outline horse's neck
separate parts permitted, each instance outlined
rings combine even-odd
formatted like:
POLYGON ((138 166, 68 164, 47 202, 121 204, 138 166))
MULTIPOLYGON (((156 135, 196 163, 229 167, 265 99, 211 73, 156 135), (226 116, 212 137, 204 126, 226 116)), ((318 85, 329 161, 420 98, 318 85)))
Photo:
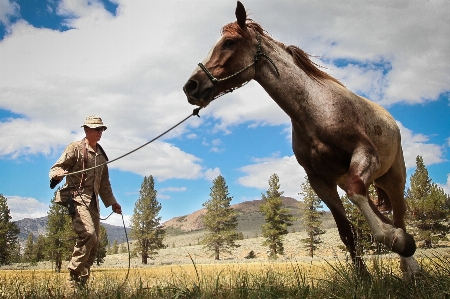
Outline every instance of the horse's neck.
POLYGON ((298 118, 299 114, 298 112, 309 113, 311 109, 318 108, 317 98, 321 98, 320 94, 329 92, 329 83, 320 84, 312 79, 302 70, 295 64, 292 58, 285 50, 280 48, 276 45, 266 43, 264 50, 267 56, 271 58, 278 69, 280 75, 278 76, 273 65, 263 58, 261 64, 258 69, 255 79, 266 91, 273 100, 292 118, 298 118))

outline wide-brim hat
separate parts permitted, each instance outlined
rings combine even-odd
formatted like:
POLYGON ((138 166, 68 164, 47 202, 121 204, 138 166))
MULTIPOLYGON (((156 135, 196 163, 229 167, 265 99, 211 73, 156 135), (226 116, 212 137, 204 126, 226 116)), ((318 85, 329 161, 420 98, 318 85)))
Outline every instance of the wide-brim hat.
POLYGON ((94 128, 103 127, 105 131, 107 128, 103 123, 102 119, 99 116, 93 115, 89 116, 87 116, 83 125, 81 125, 81 127, 85 127, 86 126, 90 128, 94 128))

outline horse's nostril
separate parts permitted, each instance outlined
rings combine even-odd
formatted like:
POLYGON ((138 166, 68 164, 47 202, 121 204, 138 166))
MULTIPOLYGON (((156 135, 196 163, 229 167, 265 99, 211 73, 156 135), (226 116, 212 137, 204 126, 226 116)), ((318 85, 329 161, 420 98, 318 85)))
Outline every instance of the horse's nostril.
POLYGON ((192 94, 196 92, 198 88, 198 82, 194 80, 190 80, 184 85, 183 90, 184 90, 186 94, 192 94))

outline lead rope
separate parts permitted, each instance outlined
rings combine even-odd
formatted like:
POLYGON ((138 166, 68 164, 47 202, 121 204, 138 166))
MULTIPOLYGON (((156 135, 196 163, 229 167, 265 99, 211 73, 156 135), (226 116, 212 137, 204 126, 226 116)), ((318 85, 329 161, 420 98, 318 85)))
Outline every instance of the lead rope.
POLYGON ((102 166, 109 164, 125 157, 131 154, 153 142, 160 138, 166 134, 180 125, 192 116, 196 115, 194 116, 200 117, 199 112, 202 108, 203 107, 198 107, 193 110, 192 114, 191 114, 170 128, 154 138, 146 143, 116 158, 106 162, 86 169, 65 174, 65 176, 69 176, 75 174, 80 173, 84 171, 88 171, 96 168, 102 166))
MULTIPOLYGON (((87 169, 84 169, 84 160, 83 163, 83 169, 79 171, 65 174, 70 180, 73 186, 76 186, 73 181, 71 175, 78 173, 83 173, 82 175, 89 170, 91 170, 101 166, 103 166, 118 160, 142 148, 160 138, 184 122, 192 116, 200 117, 199 112, 203 107, 198 107, 193 110, 192 114, 191 114, 175 125, 170 128, 151 140, 135 149, 125 154, 114 159, 87 169)), ((124 220, 123 214, 121 212, 121 216, 124 230, 127 244, 128 254, 128 266, 126 276, 120 287, 117 289, 119 290, 123 288, 128 279, 131 266, 131 254, 129 241, 124 220)), ((93 213, 88 206, 81 195, 81 184, 80 188, 77 192, 77 196, 79 196, 91 215, 101 220, 107 220, 113 213, 112 211, 106 218, 102 218, 93 213)))

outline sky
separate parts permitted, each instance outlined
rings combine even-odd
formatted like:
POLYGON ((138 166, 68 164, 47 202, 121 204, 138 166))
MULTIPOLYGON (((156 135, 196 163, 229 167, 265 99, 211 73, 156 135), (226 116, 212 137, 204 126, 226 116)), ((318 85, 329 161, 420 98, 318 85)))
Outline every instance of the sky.
MULTIPOLYGON (((236 1, 192 0, 188 1, 97 0, 0 0, 0 193, 6 197, 13 221, 46 216, 54 191, 49 188, 48 171, 68 144, 84 137, 81 125, 87 115, 100 115, 108 128, 100 142, 111 160, 144 144, 190 115, 194 107, 188 103, 182 88, 194 69, 220 37, 221 26, 235 21, 236 1)), ((421 155, 433 181, 450 193, 450 1, 430 1, 288 0, 275 1, 243 0, 247 11, 273 38, 287 45, 296 45, 304 50, 331 75, 341 81, 347 88, 384 106, 395 118, 400 128, 408 178, 414 172, 416 156, 421 155)), ((291 146, 290 120, 256 82, 252 81, 244 87, 215 101, 200 111, 200 118, 192 117, 161 138, 124 158, 109 164, 111 183, 127 224, 132 214, 144 176, 153 176, 162 208, 159 214, 163 221, 199 210, 208 199, 213 180, 220 174, 225 178, 233 204, 258 199, 267 191, 270 174, 277 173, 284 195, 299 199, 300 186, 305 181, 305 171, 296 163, 291 146)), ((122 225, 120 215, 112 215, 106 223, 122 225)), ((109 215, 110 209, 101 205, 101 216, 109 215)))

